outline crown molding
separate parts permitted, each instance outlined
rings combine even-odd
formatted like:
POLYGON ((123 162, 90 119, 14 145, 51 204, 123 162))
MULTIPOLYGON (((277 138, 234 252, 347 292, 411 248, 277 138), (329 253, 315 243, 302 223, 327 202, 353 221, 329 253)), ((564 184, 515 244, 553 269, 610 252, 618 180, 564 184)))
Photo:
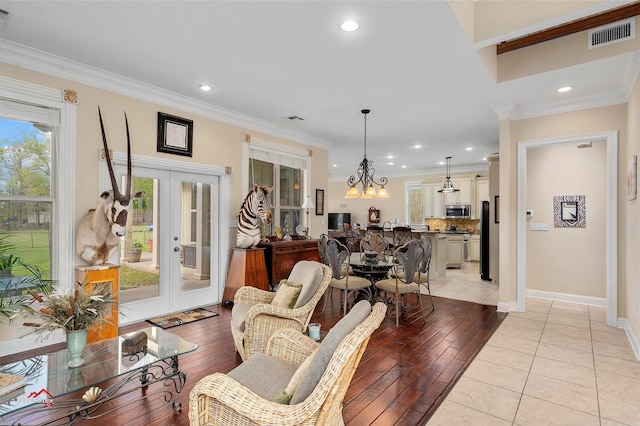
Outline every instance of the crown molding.
POLYGON ((152 103, 250 130, 263 133, 326 150, 331 146, 330 142, 311 137, 305 134, 272 124, 258 118, 235 111, 223 108, 182 95, 142 82, 39 50, 34 49, 0 38, 0 61, 15 66, 119 94, 152 103))

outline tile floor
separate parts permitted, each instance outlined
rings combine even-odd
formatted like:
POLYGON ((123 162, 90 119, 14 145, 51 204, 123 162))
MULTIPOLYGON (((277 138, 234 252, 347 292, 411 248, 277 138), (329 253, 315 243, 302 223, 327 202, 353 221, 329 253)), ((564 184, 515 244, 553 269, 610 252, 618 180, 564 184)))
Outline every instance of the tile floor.
POLYGON ((605 308, 556 301, 528 298, 526 302, 527 311, 523 313, 512 312, 477 356, 427 424, 431 426, 482 425, 546 425, 614 426, 619 425, 640 425, 640 363, 636 360, 624 330, 605 326, 605 308))
POLYGON ((496 306, 499 299, 499 294, 498 285, 491 281, 483 281, 480 277, 478 262, 465 262, 460 269, 447 269, 445 277, 430 280, 430 287, 433 296, 449 298, 496 306))

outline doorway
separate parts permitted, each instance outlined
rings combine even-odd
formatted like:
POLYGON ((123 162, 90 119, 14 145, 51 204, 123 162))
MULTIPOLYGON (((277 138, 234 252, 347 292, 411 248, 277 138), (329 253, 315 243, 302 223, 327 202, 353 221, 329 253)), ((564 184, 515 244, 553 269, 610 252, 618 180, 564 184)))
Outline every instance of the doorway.
POLYGON ((530 222, 527 218, 527 153, 529 149, 568 144, 578 145, 591 143, 593 141, 603 141, 606 145, 605 171, 606 179, 604 193, 604 199, 599 201, 605 205, 605 219, 603 225, 605 229, 605 241, 604 245, 606 293, 607 325, 615 326, 617 322, 617 279, 616 266, 617 222, 616 218, 617 206, 617 194, 616 190, 617 174, 617 150, 618 140, 616 131, 554 139, 518 142, 518 170, 517 219, 517 310, 523 312, 525 307, 527 268, 532 265, 527 265, 526 241, 527 231, 530 222))
MULTIPOLYGON (((162 161, 162 167, 158 167, 158 160, 133 157, 133 191, 144 190, 143 198, 132 201, 129 231, 122 241, 120 260, 120 279, 121 325, 183 310, 220 302, 226 273, 226 249, 228 245, 228 232, 222 221, 221 212, 228 211, 228 179, 223 168, 171 161, 162 161), (139 261, 128 258, 133 246, 141 251, 139 261)), ((121 156, 116 153, 113 159, 115 172, 120 180, 126 175, 126 156, 121 156)))

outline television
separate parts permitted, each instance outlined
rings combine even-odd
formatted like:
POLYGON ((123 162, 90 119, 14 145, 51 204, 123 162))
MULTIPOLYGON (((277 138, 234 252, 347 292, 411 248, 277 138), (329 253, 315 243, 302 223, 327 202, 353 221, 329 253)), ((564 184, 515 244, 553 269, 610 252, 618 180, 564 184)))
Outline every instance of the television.
POLYGON ((343 225, 346 223, 351 224, 351 213, 328 213, 328 229, 331 230, 343 231, 344 229, 343 225))

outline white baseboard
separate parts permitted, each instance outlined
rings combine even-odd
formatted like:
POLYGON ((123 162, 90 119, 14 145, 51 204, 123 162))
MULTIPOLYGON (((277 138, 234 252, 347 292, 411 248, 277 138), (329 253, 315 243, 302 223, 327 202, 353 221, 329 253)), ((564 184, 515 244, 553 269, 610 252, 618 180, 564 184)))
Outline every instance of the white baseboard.
POLYGON ((625 332, 633 350, 637 360, 640 361, 640 344, 638 338, 633 331, 633 330, 629 325, 626 318, 617 318, 617 327, 623 329, 625 332))
POLYGON ((497 311, 500 312, 507 312, 517 311, 517 302, 513 301, 509 301, 511 302, 499 302, 497 306, 497 311))
POLYGON ((606 307, 607 303, 606 298, 601 298, 561 293, 545 291, 531 290, 527 289, 525 293, 526 297, 530 297, 551 300, 561 301, 580 304, 592 305, 606 307))

